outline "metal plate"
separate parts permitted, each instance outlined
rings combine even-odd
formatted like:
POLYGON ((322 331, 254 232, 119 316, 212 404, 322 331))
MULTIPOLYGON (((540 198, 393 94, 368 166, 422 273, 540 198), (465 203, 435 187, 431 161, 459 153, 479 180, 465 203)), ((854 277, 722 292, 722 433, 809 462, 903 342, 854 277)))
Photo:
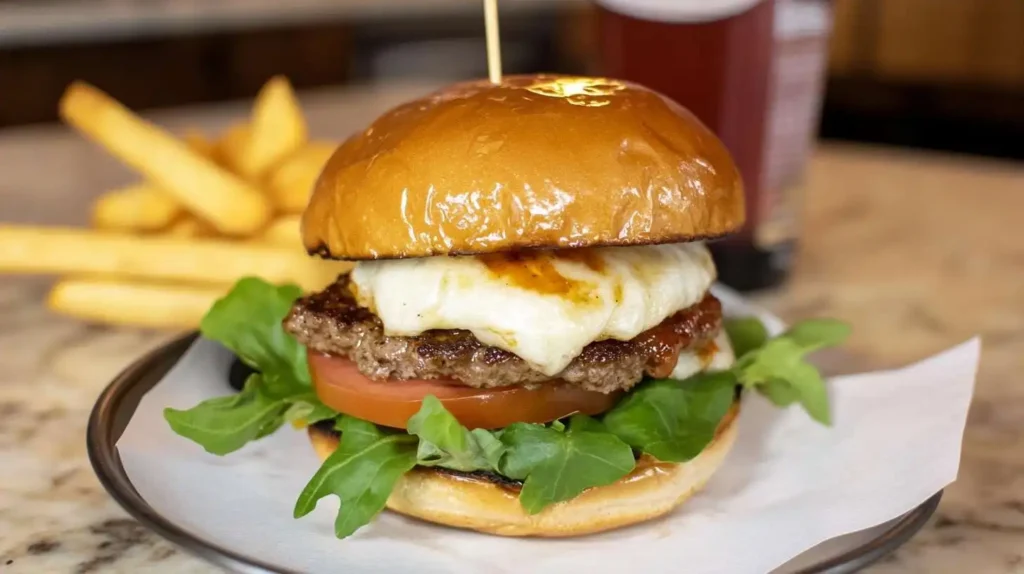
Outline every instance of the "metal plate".
MULTIPOLYGON (((154 510, 136 491, 122 465, 116 445, 143 395, 158 383, 189 347, 196 337, 193 333, 173 341, 151 352, 126 369, 103 391, 92 411, 87 430, 87 445, 90 461, 102 485, 119 504, 139 522, 183 549, 230 571, 261 574, 287 572, 203 539, 170 521, 154 510)), ((939 492, 906 514, 880 527, 826 542, 791 562, 778 571, 793 574, 846 574, 857 571, 873 563, 902 545, 921 529, 936 509, 943 493, 939 492), (844 539, 854 541, 843 544, 844 539)))

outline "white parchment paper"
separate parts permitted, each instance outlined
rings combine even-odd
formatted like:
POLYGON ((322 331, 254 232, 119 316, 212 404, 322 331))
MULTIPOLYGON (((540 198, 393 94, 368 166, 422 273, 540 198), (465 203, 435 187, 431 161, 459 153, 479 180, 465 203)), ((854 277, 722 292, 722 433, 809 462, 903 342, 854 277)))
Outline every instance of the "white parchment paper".
MULTIPOLYGON (((161 415, 164 407, 187 408, 204 399, 230 393, 225 377, 232 356, 213 342, 199 340, 168 375, 145 396, 117 445, 124 466, 135 488, 153 508, 200 538, 283 569, 305 572, 407 573, 414 570, 420 574, 613 572, 766 573, 825 540, 878 525, 907 512, 956 479, 962 437, 980 351, 977 338, 912 366, 892 371, 831 378, 834 425, 830 429, 813 422, 797 407, 781 410, 750 393, 744 401, 736 446, 706 489, 667 518, 618 531, 569 540, 508 539, 430 525, 385 512, 378 520, 344 541, 332 536, 337 499, 324 499, 313 514, 295 521, 291 512, 297 496, 319 465, 304 432, 286 428, 227 457, 215 457, 171 431, 161 415)), ((730 315, 758 313, 774 332, 783 328, 779 320, 754 309, 729 291, 717 292, 730 315)))

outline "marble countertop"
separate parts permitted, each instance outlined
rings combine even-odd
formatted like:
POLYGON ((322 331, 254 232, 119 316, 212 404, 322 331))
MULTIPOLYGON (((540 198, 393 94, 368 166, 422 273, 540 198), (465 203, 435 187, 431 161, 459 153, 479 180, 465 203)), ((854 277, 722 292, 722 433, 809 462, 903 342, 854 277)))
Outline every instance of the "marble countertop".
MULTIPOLYGON (((1024 211, 1024 166, 972 158, 828 144, 817 151, 809 170, 804 238, 795 273, 786 289, 759 298, 788 321, 819 314, 850 320, 856 330, 849 347, 859 358, 855 369, 897 366, 982 334, 984 347, 976 395, 966 431, 960 480, 948 489, 937 514, 927 529, 871 571, 883 573, 1024 573, 1024 232, 1019 218, 1024 211)), ((211 572, 213 568, 168 544, 130 519, 102 490, 87 461, 84 439, 87 415, 97 394, 127 363, 175 334, 93 326, 50 314, 43 306, 46 279, 4 277, 0 282, 0 573, 211 572)), ((103 190, 129 181, 132 175, 105 154, 60 126, 0 131, 0 221, 83 224, 88 202, 103 190)), ((420 85, 350 92, 317 92, 303 98, 317 137, 341 137, 381 110, 424 89, 420 85)), ((243 113, 237 104, 157 112, 156 120, 174 127, 221 128, 243 113)))

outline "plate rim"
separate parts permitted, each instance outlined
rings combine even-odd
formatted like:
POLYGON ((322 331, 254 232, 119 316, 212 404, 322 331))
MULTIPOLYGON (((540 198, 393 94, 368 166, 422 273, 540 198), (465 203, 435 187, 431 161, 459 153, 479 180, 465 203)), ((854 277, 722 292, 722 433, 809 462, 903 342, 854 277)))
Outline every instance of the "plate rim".
MULTIPOLYGON (((102 391, 90 412, 86 435, 87 454, 94 472, 105 490, 127 513, 144 526, 183 550, 227 570, 249 574, 300 574, 294 571, 285 570, 229 549, 196 535, 165 517, 149 505, 135 489, 122 464, 115 444, 124 428, 117 430, 115 421, 132 392, 142 395, 149 391, 181 357, 200 336, 196 331, 176 338, 150 351, 121 371, 102 391)), ((892 526, 877 537, 853 549, 795 572, 792 574, 848 574, 865 568, 903 545, 925 525, 934 513, 944 493, 940 490, 893 522, 892 526)), ((137 406, 137 402, 130 407, 129 419, 137 406)))

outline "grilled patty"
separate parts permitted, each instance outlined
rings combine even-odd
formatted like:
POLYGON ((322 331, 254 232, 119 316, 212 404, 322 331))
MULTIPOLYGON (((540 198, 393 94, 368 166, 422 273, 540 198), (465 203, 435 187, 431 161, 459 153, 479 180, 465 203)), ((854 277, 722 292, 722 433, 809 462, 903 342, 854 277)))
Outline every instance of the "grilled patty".
MULTIPOLYGON (((385 336, 382 321, 369 310, 358 306, 348 287, 348 276, 344 275, 322 292, 300 299, 285 320, 284 327, 307 347, 318 352, 347 358, 355 362, 361 372, 373 379, 450 379, 475 388, 485 388, 541 383, 551 379, 508 351, 483 344, 467 330, 432 330, 413 337, 385 336)), ((557 378, 585 389, 607 393, 628 389, 637 384, 644 376, 665 377, 673 370, 681 351, 714 351, 713 340, 722 324, 720 302, 709 293, 698 303, 673 315, 657 326, 628 341, 605 340, 589 344, 557 378)))

